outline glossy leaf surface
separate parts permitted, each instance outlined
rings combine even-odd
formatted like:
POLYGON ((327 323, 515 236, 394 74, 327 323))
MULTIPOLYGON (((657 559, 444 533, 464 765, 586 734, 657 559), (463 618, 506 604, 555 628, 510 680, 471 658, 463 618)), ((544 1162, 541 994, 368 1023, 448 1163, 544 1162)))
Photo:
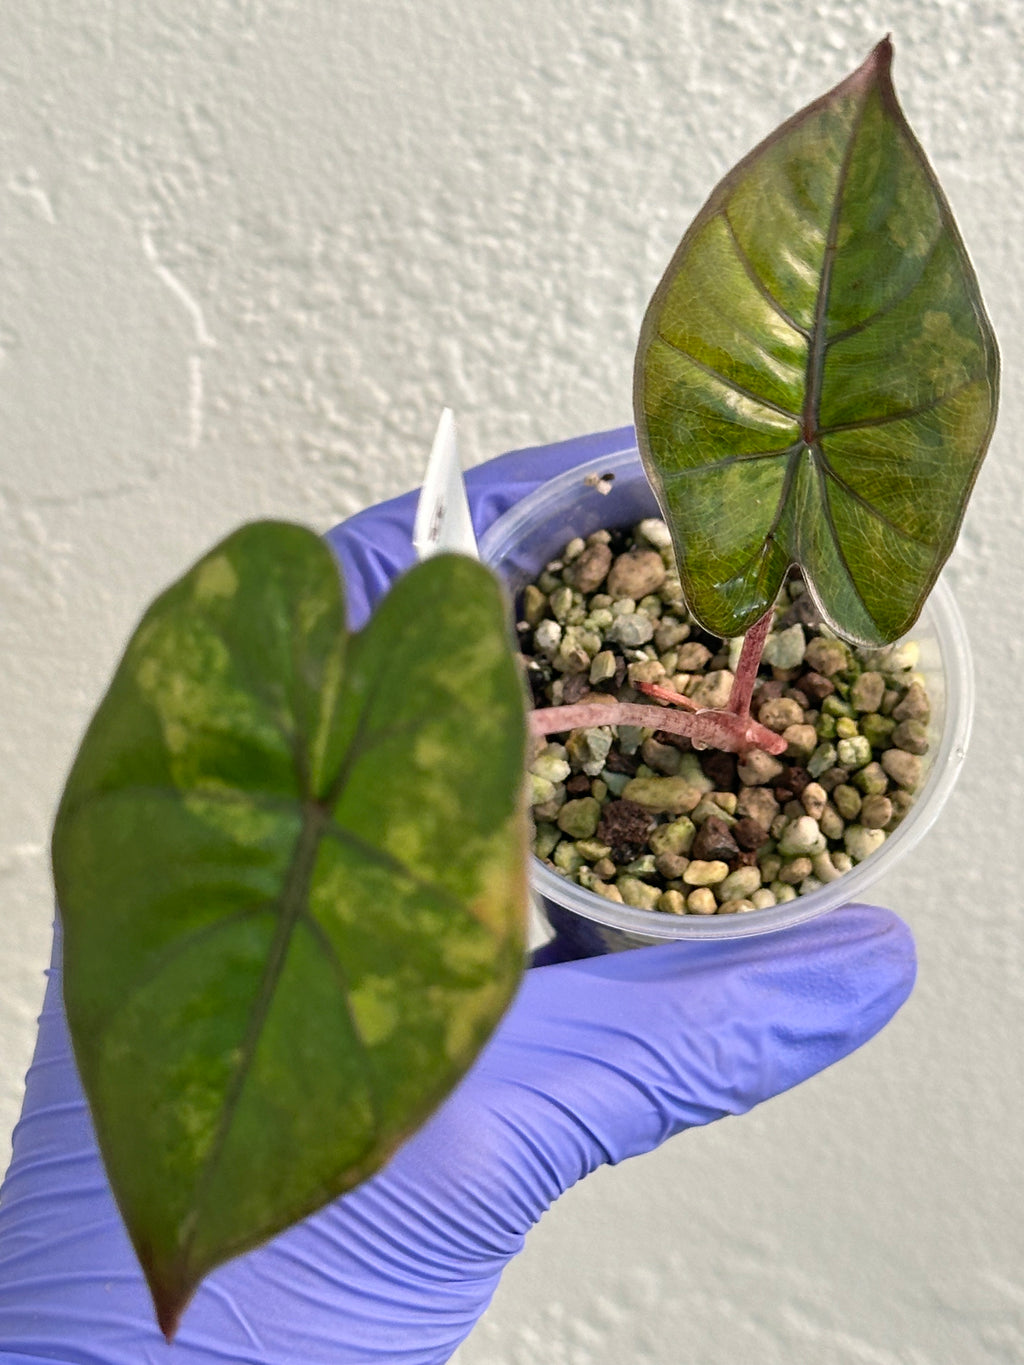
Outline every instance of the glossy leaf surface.
POLYGON ((829 622, 846 638, 877 643, 893 640, 911 626, 953 544, 995 419, 998 354, 970 264, 943 194, 897 103, 890 76, 891 46, 886 39, 848 79, 783 125, 724 178, 691 225, 648 307, 637 356, 636 415, 641 454, 673 532, 684 592, 696 617, 717 636, 737 636, 770 607, 791 565, 798 565, 829 622))
POLYGON ((460 1078, 502 1013, 521 973, 524 945, 526 839, 521 805, 525 709, 499 588, 490 573, 463 556, 438 556, 400 578, 364 631, 347 635, 337 565, 314 533, 282 523, 256 523, 228 537, 154 603, 140 624, 83 741, 61 803, 53 838, 55 879, 65 927, 65 996, 76 1056, 111 1182, 167 1332, 207 1270, 304 1216, 374 1172, 460 1078))

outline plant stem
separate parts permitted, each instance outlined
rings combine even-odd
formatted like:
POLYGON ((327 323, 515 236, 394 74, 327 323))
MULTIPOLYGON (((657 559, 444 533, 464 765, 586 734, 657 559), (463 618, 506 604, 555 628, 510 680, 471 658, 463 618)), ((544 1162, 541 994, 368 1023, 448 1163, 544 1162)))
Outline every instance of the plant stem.
POLYGON ((534 735, 541 736, 561 731, 605 725, 631 725, 688 736, 698 748, 713 747, 742 754, 753 748, 760 748, 774 755, 784 752, 787 743, 783 738, 750 718, 737 715, 730 711, 708 708, 693 712, 684 712, 673 708, 611 701, 607 702, 594 700, 569 706, 538 708, 529 713, 530 730, 534 735))
POLYGON ((746 632, 727 707, 730 712, 743 718, 749 717, 751 699, 765 642, 773 621, 773 608, 771 608, 746 632))
POLYGON ((679 710, 672 707, 694 707, 689 699, 669 689, 650 684, 638 684, 639 690, 670 704, 659 706, 620 702, 598 696, 574 705, 542 708, 529 712, 531 733, 538 736, 598 725, 631 725, 688 736, 697 748, 711 747, 742 754, 756 747, 777 756, 788 747, 782 736, 759 724, 750 716, 750 704, 764 645, 772 623, 773 613, 771 607, 746 633, 726 709, 679 710))

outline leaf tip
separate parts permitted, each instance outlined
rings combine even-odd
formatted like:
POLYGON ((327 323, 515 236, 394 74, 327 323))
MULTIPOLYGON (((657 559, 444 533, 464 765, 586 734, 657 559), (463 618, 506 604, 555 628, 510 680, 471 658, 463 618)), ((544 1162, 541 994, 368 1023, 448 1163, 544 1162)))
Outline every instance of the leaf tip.
POLYGON ((848 88, 853 87, 868 88, 875 83, 891 84, 891 69, 894 51, 891 34, 886 34, 875 46, 861 65, 847 79, 843 84, 848 88))
POLYGON ((165 1299, 155 1295, 154 1304, 158 1326, 168 1345, 172 1345, 179 1326, 185 1303, 181 1297, 176 1295, 165 1299))
POLYGON ((168 1345, 172 1344, 180 1326, 182 1316, 197 1287, 198 1281, 175 1273, 173 1267, 167 1266, 163 1267, 139 1252, 140 1263, 151 1294, 157 1324, 168 1345))
POLYGON ((894 51, 891 33, 887 33, 874 48, 869 59, 880 73, 888 73, 891 67, 894 51))

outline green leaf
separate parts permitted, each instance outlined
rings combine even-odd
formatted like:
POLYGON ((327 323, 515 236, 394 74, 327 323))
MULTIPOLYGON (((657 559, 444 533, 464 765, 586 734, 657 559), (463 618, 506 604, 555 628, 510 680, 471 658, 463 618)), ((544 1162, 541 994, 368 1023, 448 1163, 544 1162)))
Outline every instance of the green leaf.
POLYGON ((791 565, 799 566, 827 620, 846 638, 877 644, 895 639, 912 625, 953 544, 995 420, 998 354, 974 274, 944 196, 897 103, 890 76, 891 44, 885 39, 852 76, 784 124, 725 176, 687 231, 647 310, 637 354, 636 419, 643 461, 672 528, 684 591, 694 615, 715 635, 736 637, 771 606, 791 565))
POLYGON ((464 1074, 505 1008, 523 969, 526 843, 523 808, 524 704, 499 586, 479 563, 454 555, 437 556, 400 578, 364 631, 346 634, 338 570, 328 550, 312 532, 282 523, 256 523, 230 535, 157 600, 143 618, 82 743, 60 806, 53 837, 54 874, 65 930, 65 998, 75 1053, 112 1186, 169 1335, 198 1281, 214 1266, 300 1219, 376 1170, 464 1074))

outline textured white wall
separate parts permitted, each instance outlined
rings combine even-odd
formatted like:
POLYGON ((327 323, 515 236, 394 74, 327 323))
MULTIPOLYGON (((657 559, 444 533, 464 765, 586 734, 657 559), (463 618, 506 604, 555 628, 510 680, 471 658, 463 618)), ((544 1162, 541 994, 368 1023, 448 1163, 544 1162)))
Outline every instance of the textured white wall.
POLYGON ((586 1182, 545 1218, 459 1359, 460 1365, 609 1365, 622 1362, 783 1365, 1003 1365, 1024 1360, 1021 839, 1022 469, 1013 435, 1021 429, 1024 10, 1000 0, 589 0, 344 0, 27 0, 0 13, 0 1156, 18 1111, 49 939, 48 824, 78 737, 134 620, 151 596, 218 535, 254 514, 293 516, 321 528, 363 505, 416 484, 440 404, 456 406, 466 460, 628 422, 632 349, 645 302, 683 228, 726 167, 781 119, 844 75, 891 29, 902 101, 942 180, 971 247, 1005 356, 1003 414, 950 573, 976 643, 979 695, 975 737, 961 784, 927 845, 879 893, 913 923, 920 944, 921 980, 911 1004, 870 1048, 795 1093, 586 1182))

